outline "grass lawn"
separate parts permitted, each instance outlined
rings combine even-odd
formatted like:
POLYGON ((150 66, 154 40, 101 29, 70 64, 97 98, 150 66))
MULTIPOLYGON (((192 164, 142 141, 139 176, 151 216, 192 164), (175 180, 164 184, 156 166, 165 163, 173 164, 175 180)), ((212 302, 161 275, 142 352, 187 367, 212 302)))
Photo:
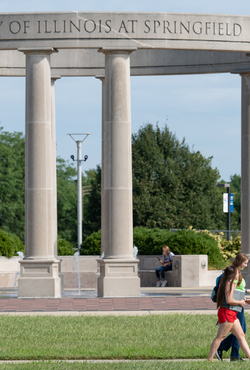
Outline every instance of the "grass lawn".
POLYGON ((222 369, 228 370, 237 368, 237 370, 245 369, 249 369, 249 362, 237 363, 221 362, 217 361, 213 363, 210 363, 205 361, 189 362, 183 361, 179 362, 151 361, 132 362, 128 363, 123 362, 115 363, 77 363, 70 363, 62 362, 58 363, 46 362, 43 361, 26 364, 1 364, 0 366, 1 370, 77 370, 81 369, 88 370, 129 370, 133 369, 140 370, 161 370, 165 369, 178 370, 198 370, 202 369, 206 370, 215 369, 224 370, 222 369))
MULTIPOLYGON (((0 338, 0 360, 10 359, 14 360, 23 359, 29 360, 76 359, 196 359, 207 358, 211 342, 215 336, 217 331, 215 315, 197 315, 170 314, 166 315, 138 316, 120 316, 116 317, 110 316, 97 317, 91 316, 68 317, 38 316, 0 316, 1 333, 0 338)), ((154 362, 117 363, 113 364, 109 363, 100 364, 88 363, 52 363, 46 362, 31 364, 1 364, 0 369, 60 369, 107 369, 167 369, 171 364, 171 369, 201 369, 225 368, 229 369, 233 366, 237 366, 237 369, 246 368, 246 363, 222 363, 192 362, 178 363, 154 362)), ((246 314, 247 327, 250 325, 250 315, 246 314)), ((247 340, 250 344, 250 336, 246 335, 247 340)))

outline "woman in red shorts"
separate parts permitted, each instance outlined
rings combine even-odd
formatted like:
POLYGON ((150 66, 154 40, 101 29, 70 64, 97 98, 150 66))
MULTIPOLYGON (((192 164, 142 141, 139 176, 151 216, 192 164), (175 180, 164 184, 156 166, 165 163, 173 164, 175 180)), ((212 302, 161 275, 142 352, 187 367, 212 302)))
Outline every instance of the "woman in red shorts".
POLYGON ((216 351, 222 341, 230 331, 237 337, 241 348, 250 361, 250 350, 248 345, 245 339, 245 336, 239 321, 237 318, 237 311, 234 311, 228 307, 231 306, 235 306, 239 305, 243 307, 245 304, 245 300, 238 301, 233 298, 234 289, 237 287, 234 281, 238 279, 238 269, 234 266, 228 266, 225 270, 223 277, 222 277, 218 292, 217 301, 219 327, 216 338, 214 340, 211 345, 208 360, 212 362, 216 351))

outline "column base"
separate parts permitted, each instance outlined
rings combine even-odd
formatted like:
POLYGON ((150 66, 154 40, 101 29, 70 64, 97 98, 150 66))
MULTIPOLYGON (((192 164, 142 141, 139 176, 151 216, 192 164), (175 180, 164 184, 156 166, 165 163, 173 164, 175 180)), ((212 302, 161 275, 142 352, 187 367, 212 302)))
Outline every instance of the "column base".
POLYGON ((18 298, 61 298, 61 280, 58 274, 60 261, 56 260, 20 260, 20 276, 18 280, 18 298))
POLYGON ((139 260, 135 259, 128 260, 116 259, 99 259, 97 260, 100 264, 100 275, 97 280, 97 291, 98 297, 140 297, 140 279, 138 276, 138 264, 139 260))

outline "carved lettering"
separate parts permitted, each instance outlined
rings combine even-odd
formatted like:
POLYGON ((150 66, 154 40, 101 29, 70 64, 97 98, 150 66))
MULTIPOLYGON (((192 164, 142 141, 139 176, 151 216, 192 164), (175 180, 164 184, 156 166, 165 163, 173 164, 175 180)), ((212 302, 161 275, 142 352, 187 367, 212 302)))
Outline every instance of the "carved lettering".
POLYGON ((186 22, 188 23, 187 28, 181 21, 180 24, 180 32, 182 35, 182 28, 184 28, 188 34, 189 32, 190 34, 190 22, 186 22))
POLYGON ((223 35, 224 29, 223 28, 224 24, 223 23, 219 23, 219 34, 220 36, 223 35))
POLYGON ((16 34, 20 32, 21 28, 21 24, 17 21, 12 21, 9 25, 9 29, 12 34, 16 34))
POLYGON ((134 25, 135 24, 139 21, 136 20, 129 20, 127 21, 132 23, 132 31, 130 32, 134 33, 135 32, 134 25))
POLYGON ((84 24, 84 28, 87 33, 91 33, 95 31, 96 27, 96 23, 92 20, 87 20, 84 24))
POLYGON ((57 30, 57 22, 58 21, 54 20, 54 33, 61 33, 61 31, 59 30, 57 30))
POLYGON ((149 22, 150 24, 150 20, 146 20, 144 23, 147 28, 147 30, 144 30, 144 33, 149 33, 150 32, 150 28, 148 24, 149 22))
POLYGON ((29 25, 27 25, 31 22, 27 21, 22 22, 24 23, 24 32, 22 33, 26 34, 27 32, 27 28, 29 28, 29 25))
POLYGON ((193 32, 196 34, 200 35, 202 32, 202 22, 194 22, 193 27, 193 32))
POLYGON ((72 33, 72 25, 79 33, 81 31, 80 27, 81 23, 80 24, 81 20, 77 21, 79 22, 78 28, 73 21, 70 21, 70 33, 72 33))
POLYGON ((66 33, 66 20, 63 20, 63 33, 66 33))
POLYGON ((111 31, 112 30, 110 25, 111 21, 112 20, 106 20, 105 23, 105 25, 109 28, 105 30, 106 33, 110 33, 111 31))
POLYGON ((157 21, 154 21, 154 33, 158 32, 157 31, 157 28, 160 27, 160 23, 157 19, 157 21))
POLYGON ((172 33, 170 29, 169 30, 170 22, 168 21, 163 21, 163 31, 165 34, 167 30, 169 33, 172 33))
POLYGON ((205 32, 207 36, 209 29, 210 31, 211 22, 206 22, 205 25, 205 32))
POLYGON ((226 34, 227 36, 231 36, 232 34, 233 33, 229 33, 229 26, 227 22, 226 25, 226 34))
MULTIPOLYGON (((14 35, 19 34, 34 34, 34 29, 36 34, 43 34, 45 38, 48 33, 50 36, 64 34, 78 34, 82 36, 89 34, 108 34, 115 30, 122 34, 132 35, 136 38, 138 32, 142 32, 146 35, 152 35, 153 38, 158 36, 162 37, 164 34, 166 38, 171 35, 176 35, 177 40, 179 35, 183 35, 187 40, 189 35, 195 35, 213 37, 213 36, 226 38, 233 37, 239 37, 242 33, 242 25, 238 23, 233 23, 220 21, 200 20, 197 18, 193 21, 188 19, 188 17, 177 18, 171 17, 172 18, 146 19, 141 24, 139 19, 132 19, 120 20, 118 24, 110 19, 85 19, 83 18, 75 20, 58 18, 50 19, 38 19, 34 25, 34 20, 20 20, 17 18, 11 21, 8 25, 10 33, 14 35)), ((0 28, 4 22, 0 21, 0 28)))
POLYGON ((53 31, 50 30, 49 32, 48 27, 48 21, 46 20, 45 19, 44 24, 45 29, 44 32, 46 33, 50 33, 53 31))
POLYGON ((234 36, 239 36, 241 34, 242 30, 242 28, 239 24, 235 23, 233 25, 233 32, 234 36))
POLYGON ((120 33, 123 28, 125 32, 128 33, 128 31, 125 25, 124 21, 122 21, 120 27, 118 31, 120 33))

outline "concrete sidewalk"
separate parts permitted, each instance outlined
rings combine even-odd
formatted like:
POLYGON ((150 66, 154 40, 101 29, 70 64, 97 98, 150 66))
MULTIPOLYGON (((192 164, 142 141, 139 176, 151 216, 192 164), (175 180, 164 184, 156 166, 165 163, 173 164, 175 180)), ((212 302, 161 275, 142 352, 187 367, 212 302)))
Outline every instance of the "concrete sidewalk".
MULTIPOLYGON (((8 290, 0 289, 0 314, 17 314, 21 315, 28 314, 33 315, 37 314, 44 315, 82 315, 86 314, 105 315, 143 315, 180 312, 185 313, 216 313, 216 305, 210 298, 212 287, 186 288, 175 287, 153 288, 141 288, 141 297, 132 297, 100 298, 96 297, 96 292, 92 290, 82 290, 80 295, 77 291, 63 291, 61 299, 37 298, 25 299, 17 297, 17 292, 14 290, 8 290)), ((246 310, 250 312, 250 306, 246 304, 246 310)))

